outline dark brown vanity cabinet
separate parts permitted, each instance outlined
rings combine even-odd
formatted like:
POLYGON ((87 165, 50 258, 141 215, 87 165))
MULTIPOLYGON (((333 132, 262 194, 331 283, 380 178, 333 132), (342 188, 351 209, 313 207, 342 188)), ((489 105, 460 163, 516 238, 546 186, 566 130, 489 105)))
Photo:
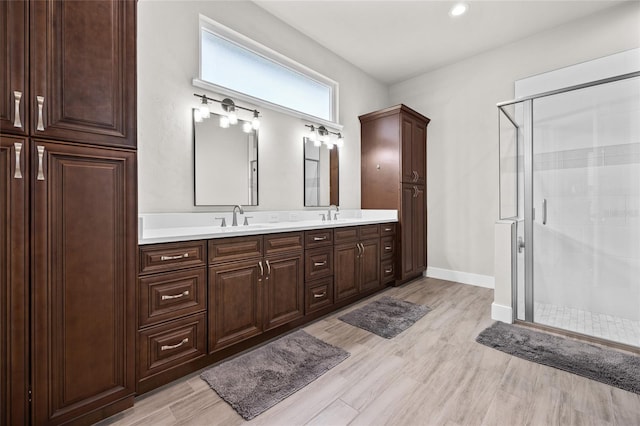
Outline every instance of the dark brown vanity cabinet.
POLYGON ((379 225, 366 225, 357 227, 338 228, 334 230, 335 245, 334 250, 335 271, 334 276, 334 295, 336 302, 380 287, 381 283, 380 276, 380 250, 379 225))
POLYGON ((177 371, 189 363, 206 356, 207 339, 206 334, 207 246, 206 241, 193 241, 189 242, 167 243, 140 247, 139 253, 138 306, 137 392, 142 392, 169 378, 178 375, 177 371))
POLYGON ((305 275, 305 314, 310 314, 333 305, 334 301, 334 250, 333 243, 334 229, 315 230, 305 231, 305 259, 304 263, 305 275))
POLYGON ((404 105, 400 105, 360 116, 361 128, 361 207, 368 209, 398 209, 399 220, 396 235, 395 266, 395 279, 400 283, 421 276, 426 268, 427 226, 426 195, 426 163, 427 129, 430 119, 404 105))
POLYGON ((2 169, 0 226, 1 302, 0 349, 0 424, 34 424, 91 423, 132 405, 135 388, 135 364, 136 300, 135 277, 137 228, 136 163, 136 74, 136 1, 105 0, 92 1, 24 0, 0 3, 0 138, 2 169))
POLYGON ((209 240, 209 349, 210 353, 239 342, 300 318, 304 315, 303 254, 304 241, 302 232, 295 232, 260 236, 228 238, 209 240))

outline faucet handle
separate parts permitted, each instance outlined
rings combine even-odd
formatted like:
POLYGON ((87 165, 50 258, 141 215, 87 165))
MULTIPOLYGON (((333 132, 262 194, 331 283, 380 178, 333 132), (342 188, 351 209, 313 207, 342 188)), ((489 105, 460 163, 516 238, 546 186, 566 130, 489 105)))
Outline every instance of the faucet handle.
POLYGON ((227 225, 226 226, 226 221, 225 217, 215 217, 215 219, 220 220, 221 220, 221 222, 220 226, 222 227, 226 227, 227 225))
POLYGON ((338 216, 339 212, 335 212, 334 215, 333 220, 338 220, 338 216))
POLYGON ((320 213, 319 214, 322 218, 323 223, 326 219, 326 217, 324 213, 320 213))
POLYGON ((244 216, 244 221, 243 225, 246 226, 248 226, 249 225, 248 220, 250 218, 254 218, 251 216, 244 216))

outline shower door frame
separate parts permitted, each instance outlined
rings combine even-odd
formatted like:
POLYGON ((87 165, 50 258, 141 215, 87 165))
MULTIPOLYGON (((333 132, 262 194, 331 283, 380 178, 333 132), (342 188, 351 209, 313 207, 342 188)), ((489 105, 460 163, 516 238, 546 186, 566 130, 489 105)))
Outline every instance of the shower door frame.
MULTIPOLYGON (((524 188, 523 199, 524 231, 524 293, 525 322, 535 324, 534 317, 534 264, 533 247, 535 243, 533 237, 533 227, 535 216, 534 208, 533 179, 533 101, 542 98, 632 78, 640 77, 640 71, 637 71, 555 90, 524 97, 514 100, 498 103, 497 107, 515 126, 516 122, 509 114, 504 107, 522 105, 523 109, 523 122, 521 127, 517 127, 517 134, 523 134, 523 166, 524 188)), ((518 291, 517 272, 512 272, 512 315, 514 320, 518 320, 518 291)), ((519 242, 515 241, 512 247, 512 271, 517 267, 517 256, 519 242)), ((587 335, 588 337, 599 340, 599 338, 587 335)))

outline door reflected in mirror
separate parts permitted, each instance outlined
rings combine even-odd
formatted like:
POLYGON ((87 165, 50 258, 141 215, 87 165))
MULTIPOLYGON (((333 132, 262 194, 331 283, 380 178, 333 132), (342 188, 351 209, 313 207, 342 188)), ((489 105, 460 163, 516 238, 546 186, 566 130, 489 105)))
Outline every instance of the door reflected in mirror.
POLYGON ((243 126, 246 122, 238 119, 238 124, 224 128, 220 126, 220 115, 211 113, 210 117, 198 122, 194 119, 194 204, 198 206, 225 205, 258 205, 258 134, 256 130, 244 131, 251 126, 243 126))
POLYGON ((320 206, 339 205, 339 160, 338 149, 335 145, 330 151, 325 145, 316 146, 312 140, 304 137, 304 206, 309 207, 320 206))

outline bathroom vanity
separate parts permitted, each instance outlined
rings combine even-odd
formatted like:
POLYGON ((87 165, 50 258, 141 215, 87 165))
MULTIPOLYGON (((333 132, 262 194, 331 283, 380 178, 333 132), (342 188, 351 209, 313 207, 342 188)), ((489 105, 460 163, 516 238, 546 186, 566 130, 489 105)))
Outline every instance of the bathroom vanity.
MULTIPOLYGON (((372 294, 395 282, 394 261, 397 212, 388 210, 383 215, 328 221, 314 220, 292 222, 266 223, 233 227, 206 226, 178 227, 165 223, 158 228, 148 229, 139 241, 137 380, 137 393, 143 393, 322 316, 372 294)), ((156 224, 165 220, 154 216, 156 224)))

